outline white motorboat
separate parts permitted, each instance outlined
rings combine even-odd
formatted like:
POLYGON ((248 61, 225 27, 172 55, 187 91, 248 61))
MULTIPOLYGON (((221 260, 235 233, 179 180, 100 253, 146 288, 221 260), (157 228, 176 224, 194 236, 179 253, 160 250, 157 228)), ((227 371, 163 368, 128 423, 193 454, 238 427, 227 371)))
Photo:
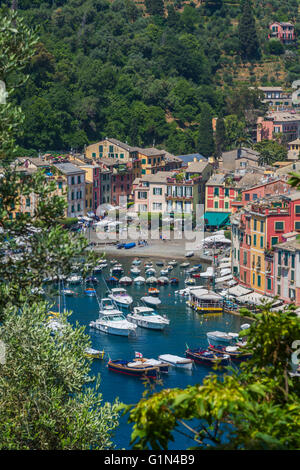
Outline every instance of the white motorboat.
POLYGON ((188 279, 184 279, 186 280, 184 281, 186 285, 194 285, 196 284, 196 280, 193 278, 186 278, 188 279))
POLYGON ((169 280, 168 277, 162 276, 158 278, 158 284, 163 285, 167 285, 169 284, 169 280))
POLYGON ((137 259, 135 259, 134 261, 133 259, 132 265, 133 265, 137 266, 141 264, 141 260, 137 259))
POLYGON ((177 265, 177 261, 175 260, 173 260, 169 262, 169 265, 176 266, 177 265))
POLYGON ((157 314, 154 309, 149 307, 143 306, 137 306, 139 307, 134 307, 133 312, 127 315, 127 319, 131 322, 141 327, 157 330, 163 330, 167 326, 168 326, 170 322, 167 318, 157 314))
POLYGON ((76 285, 74 284, 80 284, 82 281, 82 277, 79 275, 73 274, 75 275, 72 275, 67 278, 67 282, 70 284, 76 285))
POLYGON ((103 311, 103 314, 99 316, 97 320, 90 322, 90 327, 94 328, 108 334, 123 336, 128 336, 135 333, 137 326, 128 321, 122 313, 122 312, 116 309, 111 309, 109 310, 103 311))
POLYGON ((156 284, 157 282, 157 278, 153 276, 149 277, 146 281, 147 284, 156 284))
POLYGON ((110 272, 112 276, 117 275, 122 275, 124 273, 124 269, 123 269, 122 265, 121 265, 117 264, 119 265, 115 265, 111 268, 110 272))
POLYGON ((153 307, 157 307, 161 304, 161 300, 157 297, 151 296, 145 296, 140 299, 147 305, 149 305, 153 307))
POLYGON ((123 285, 131 285, 132 283, 132 279, 130 277, 126 276, 125 276, 121 278, 120 277, 119 283, 123 285))
POLYGON ((133 281, 135 285, 144 285, 145 283, 145 278, 141 276, 137 276, 139 277, 136 277, 133 281))
POLYGON ((122 288, 113 288, 108 296, 108 297, 116 303, 116 305, 120 306, 124 308, 129 308, 133 301, 132 297, 127 293, 126 289, 122 288))
POLYGON ((168 269, 162 269, 160 272, 161 276, 167 276, 169 272, 168 269))
POLYGON ((185 254, 185 257, 190 257, 194 256, 194 252, 192 251, 188 252, 185 254))
POLYGON ((186 268, 191 264, 187 262, 183 262, 185 263, 181 263, 180 266, 182 268, 186 268))
POLYGON ((228 333, 220 331, 213 331, 207 333, 208 342, 211 344, 225 344, 229 345, 235 343, 240 335, 237 333, 228 333))
POLYGON ((204 272, 200 273, 200 276, 206 278, 214 277, 214 268, 212 267, 208 267, 206 271, 207 272, 204 272))
POLYGON ((139 275, 141 271, 140 269, 134 266, 135 267, 132 267, 130 271, 132 275, 139 275))
POLYGON ((102 263, 101 265, 95 266, 93 269, 93 273, 101 273, 103 268, 103 267, 102 263))
POLYGON ((164 362, 168 363, 177 368, 179 368, 191 370, 193 366, 193 361, 190 359, 184 357, 180 357, 175 355, 169 354, 163 354, 158 357, 158 359, 163 361, 164 362))
POLYGON ((148 276, 152 276, 156 274, 156 272, 154 268, 148 268, 147 270, 146 268, 145 274, 148 276))

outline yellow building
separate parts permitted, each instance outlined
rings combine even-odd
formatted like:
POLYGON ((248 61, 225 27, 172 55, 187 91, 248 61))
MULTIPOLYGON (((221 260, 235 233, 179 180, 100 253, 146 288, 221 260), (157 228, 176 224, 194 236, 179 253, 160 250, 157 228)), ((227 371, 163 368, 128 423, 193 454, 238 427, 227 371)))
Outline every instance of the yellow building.
POLYGON ((105 159, 109 158, 115 161, 127 162, 131 160, 133 154, 136 150, 136 148, 130 146, 126 143, 121 142, 116 139, 110 138, 106 138, 106 139, 90 145, 86 147, 85 152, 85 157, 91 160, 105 159))

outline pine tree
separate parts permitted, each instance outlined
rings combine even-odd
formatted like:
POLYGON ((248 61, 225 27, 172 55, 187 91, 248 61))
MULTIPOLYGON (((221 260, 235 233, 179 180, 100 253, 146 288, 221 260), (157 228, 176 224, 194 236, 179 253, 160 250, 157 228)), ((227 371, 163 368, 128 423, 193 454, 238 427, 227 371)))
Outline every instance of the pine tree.
POLYGON ((217 120, 216 126, 215 141, 215 157, 219 159, 225 146, 226 134, 225 124, 224 121, 223 117, 219 117, 217 120))
POLYGON ((212 122, 212 115, 210 106, 206 102, 202 106, 200 118, 198 136, 198 140, 197 145, 199 153, 208 158, 214 154, 214 142, 212 122))
POLYGON ((243 0, 242 8, 242 12, 239 23, 238 30, 238 34, 240 45, 240 49, 241 55, 244 60, 259 60, 261 56, 260 48, 256 30, 255 20, 254 18, 251 0, 243 0))

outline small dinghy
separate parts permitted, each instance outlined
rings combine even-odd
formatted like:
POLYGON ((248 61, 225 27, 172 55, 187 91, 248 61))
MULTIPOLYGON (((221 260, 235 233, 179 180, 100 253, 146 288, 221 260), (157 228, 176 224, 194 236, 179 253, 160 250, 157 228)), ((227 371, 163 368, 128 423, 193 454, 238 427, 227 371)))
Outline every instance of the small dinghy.
POLYGON ((151 296, 145 296, 140 299, 144 302, 144 303, 151 306, 152 307, 157 307, 161 304, 161 300, 157 297, 151 296))
POLYGON ((195 349, 187 349, 186 353, 186 357, 193 360, 195 362, 200 364, 209 365, 213 365, 217 364, 222 365, 228 365, 230 360, 230 358, 229 354, 217 353, 207 350, 199 348, 195 349))
POLYGON ((144 285, 145 283, 145 278, 141 276, 137 276, 139 277, 136 277, 133 281, 135 285, 144 285))
POLYGON ((86 295, 91 296, 95 296, 96 294, 96 290, 93 288, 86 288, 84 292, 85 292, 86 295))
POLYGON ((110 360, 108 363, 108 369, 114 372, 123 373, 123 374, 141 378, 146 378, 144 377, 156 379, 159 375, 159 368, 156 366, 146 365, 142 363, 134 361, 120 360, 110 360))
POLYGON ((145 268, 152 268, 153 267, 153 263, 151 262, 146 262, 144 265, 145 268))
POLYGON ((209 344, 213 345, 217 345, 221 343, 224 344, 224 343, 227 345, 231 345, 237 341, 239 337, 239 333, 228 333, 220 331, 210 331, 212 332, 207 332, 207 337, 209 344))
POLYGON ((74 291, 70 289, 62 289, 62 294, 66 296, 73 296, 78 294, 74 291))
POLYGON ((170 354, 159 355, 158 359, 170 364, 171 365, 177 368, 186 369, 191 370, 193 366, 193 360, 186 358, 170 354))
POLYGON ((148 268, 147 270, 146 268, 145 274, 148 276, 152 276, 156 274, 156 272, 154 268, 148 268))
POLYGON ((186 280, 184 281, 186 285, 195 285, 196 283, 195 279, 193 278, 186 278, 188 279, 184 279, 186 280))
POLYGON ((170 284, 175 285, 177 285, 179 283, 179 279, 175 277, 174 277, 170 279, 170 284))
POLYGON ((176 260, 173 260, 169 262, 169 265, 176 266, 178 265, 176 264, 178 264, 176 260))
POLYGON ((157 261, 156 263, 157 267, 158 265, 159 267, 164 265, 164 262, 162 261, 157 261))
POLYGON ((86 358, 87 357, 98 359, 103 359, 105 354, 104 350, 102 351, 96 349, 90 348, 86 348, 85 351, 86 358))
POLYGON ((160 292, 159 289, 158 289, 155 287, 150 287, 148 290, 148 294, 154 296, 158 296, 160 292))
POLYGON ((188 252, 185 254, 185 257, 190 258, 188 257, 193 257, 194 256, 194 252, 192 251, 188 252))

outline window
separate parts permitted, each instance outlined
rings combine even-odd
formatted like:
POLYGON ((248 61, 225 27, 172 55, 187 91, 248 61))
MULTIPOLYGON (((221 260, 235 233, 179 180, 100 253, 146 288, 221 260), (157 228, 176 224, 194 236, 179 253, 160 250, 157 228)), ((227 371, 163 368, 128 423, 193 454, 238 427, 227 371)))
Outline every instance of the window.
POLYGON ((229 203, 227 202, 225 202, 225 209, 229 209, 229 203))
POLYGON ((124 154, 122 152, 120 155, 121 160, 122 159, 124 159, 124 154))
POLYGON ((261 287, 261 277, 259 274, 257 277, 257 283, 258 287, 261 287))
POLYGON ((75 179, 73 175, 71 178, 71 185, 74 185, 75 183, 75 179))
POLYGON ((142 169, 142 174, 146 174, 146 170, 144 169, 142 169))
POLYGON ((79 211, 81 210, 81 206, 80 203, 78 203, 77 208, 78 212, 79 211))
POLYGON ((72 192, 71 195, 71 200, 74 200, 74 192, 72 192))
POLYGON ((294 270, 295 266, 295 255, 293 255, 295 254, 291 255, 291 266, 294 270))
POLYGON ((253 200, 257 200, 258 197, 256 193, 254 193, 252 197, 253 197, 253 200))
POLYGON ((278 283, 277 288, 277 294, 280 295, 281 293, 281 287, 278 283))
POLYGON ((153 203, 153 210, 162 210, 162 203, 153 203))
POLYGON ((257 221, 258 220, 254 219, 254 231, 258 230, 257 229, 257 221))
POLYGON ((92 154, 92 158, 96 158, 96 153, 94 151, 92 154))
POLYGON ((271 292, 272 288, 272 280, 271 278, 267 278, 267 290, 270 290, 271 292))
POLYGON ((264 223, 262 220, 260 223, 260 232, 263 233, 264 231, 264 223))
POLYGON ((219 196, 219 189, 220 188, 216 187, 214 189, 214 196, 219 196))
POLYGON ((261 235, 260 240, 260 248, 263 248, 264 244, 264 239, 261 235))
POLYGON ((253 284, 255 284, 255 273, 253 273, 253 284))
POLYGON ((295 230, 298 231, 300 230, 300 221, 296 221, 295 224, 295 230))
POLYGON ((63 183, 61 182, 58 183, 58 188, 61 189, 63 188, 63 183))
POLYGON ((114 145, 110 145, 109 148, 109 153, 113 154, 114 151, 113 146, 114 145))
POLYGON ((75 212, 74 204, 73 206, 72 204, 71 211, 72 213, 75 212))
POLYGON ((214 208, 217 209, 218 209, 218 202, 216 202, 218 201, 214 202, 214 208))
POLYGON ((142 159, 142 164, 146 164, 147 162, 147 160, 146 159, 142 159))
POLYGON ((245 195, 245 201, 249 201, 250 200, 250 196, 247 192, 245 195))
POLYGON ((295 205, 295 214, 300 214, 300 205, 295 205))
POLYGON ((272 237, 271 240, 271 244, 272 246, 278 243, 278 237, 272 237))
POLYGON ((253 239, 253 245, 256 246, 257 239, 256 234, 254 234, 253 239))
POLYGON ((30 207, 30 198, 26 198, 26 207, 30 207))
POLYGON ((283 231, 284 229, 284 222, 282 221, 278 221, 276 222, 275 223, 275 231, 283 231))
POLYGON ((282 255, 281 251, 278 251, 278 263, 280 266, 281 262, 281 253, 282 255))
POLYGON ((99 153, 103 153, 103 145, 100 145, 99 148, 99 153))
POLYGON ((138 199, 147 199, 147 192, 143 192, 139 191, 138 194, 138 199))
POLYGON ((154 187, 153 190, 153 195, 162 195, 162 188, 160 188, 154 187))
POLYGON ((82 176, 78 175, 78 184, 82 183, 81 182, 81 177, 82 176))
POLYGON ((229 196, 229 188, 225 188, 225 197, 228 196, 229 196))

